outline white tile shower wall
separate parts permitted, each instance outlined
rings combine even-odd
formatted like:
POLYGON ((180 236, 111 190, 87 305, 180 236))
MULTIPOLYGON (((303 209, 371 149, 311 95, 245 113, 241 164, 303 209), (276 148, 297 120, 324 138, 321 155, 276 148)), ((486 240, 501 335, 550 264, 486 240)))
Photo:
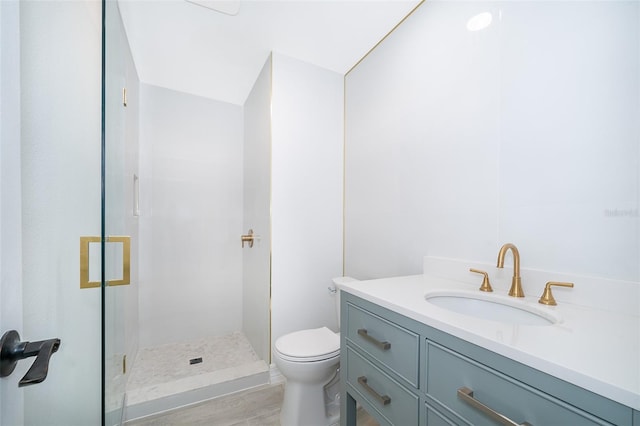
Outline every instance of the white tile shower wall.
POLYGON ((346 274, 361 278, 420 274, 423 255, 493 262, 502 243, 513 242, 520 248, 523 267, 638 282, 640 278, 639 149, 640 47, 639 2, 425 2, 346 77, 346 244, 346 274), (484 30, 471 32, 466 29, 467 20, 482 12, 491 12, 494 21, 484 30))
POLYGON ((242 311, 241 250, 238 237, 242 231, 242 107, 144 84, 140 85, 140 198, 141 204, 140 229, 140 346, 145 347, 193 340, 208 336, 223 335, 241 328, 242 311))
POLYGON ((243 276, 243 331, 260 358, 268 362, 270 354, 270 258, 271 250, 270 221, 271 169, 271 57, 268 58, 244 105, 243 198, 243 234, 251 228, 257 237, 252 247, 245 246, 242 252, 243 276))
POLYGON ((334 299, 327 290, 333 277, 342 275, 342 213, 343 155, 343 77, 339 74, 279 54, 273 53, 272 118, 272 341, 291 331, 314 327, 327 326, 335 330, 337 326, 334 299))

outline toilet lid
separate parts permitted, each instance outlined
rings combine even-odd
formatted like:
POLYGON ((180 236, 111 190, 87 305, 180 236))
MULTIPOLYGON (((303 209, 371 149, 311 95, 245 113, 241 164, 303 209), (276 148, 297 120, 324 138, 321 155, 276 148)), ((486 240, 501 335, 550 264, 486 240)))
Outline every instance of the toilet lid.
POLYGON ((275 348, 279 353, 288 357, 309 359, 326 358, 339 354, 340 344, 340 339, 339 334, 336 334, 326 327, 320 327, 322 328, 303 330, 287 334, 278 338, 275 344, 275 348))

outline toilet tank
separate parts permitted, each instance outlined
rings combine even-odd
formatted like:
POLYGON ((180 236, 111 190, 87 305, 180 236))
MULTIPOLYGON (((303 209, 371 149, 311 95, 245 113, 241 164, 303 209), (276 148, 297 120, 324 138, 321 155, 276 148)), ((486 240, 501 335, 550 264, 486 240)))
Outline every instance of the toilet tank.
POLYGON ((339 328, 340 326, 340 286, 346 283, 360 281, 356 279, 351 277, 346 276, 342 277, 337 277, 332 279, 335 289, 335 305, 337 317, 337 322, 339 328))

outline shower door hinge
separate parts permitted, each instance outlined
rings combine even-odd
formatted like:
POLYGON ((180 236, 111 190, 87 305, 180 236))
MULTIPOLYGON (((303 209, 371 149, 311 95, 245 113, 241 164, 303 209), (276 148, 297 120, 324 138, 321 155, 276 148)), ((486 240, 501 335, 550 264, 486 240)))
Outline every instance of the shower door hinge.
POLYGON ((127 90, 128 89, 124 88, 122 90, 122 98, 123 106, 126 107, 127 107, 127 90))

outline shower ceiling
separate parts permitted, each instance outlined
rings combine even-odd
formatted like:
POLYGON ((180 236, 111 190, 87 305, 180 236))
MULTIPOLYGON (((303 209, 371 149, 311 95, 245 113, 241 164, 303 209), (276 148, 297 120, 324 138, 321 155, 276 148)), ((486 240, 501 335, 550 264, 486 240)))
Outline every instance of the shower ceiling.
POLYGON ((140 80, 145 83, 172 89, 239 105, 243 104, 271 50, 339 73, 344 74, 414 8, 419 4, 420 0, 359 0, 275 1, 265 0, 216 2, 222 13, 186 0, 117 0, 140 80), (229 10, 238 11, 230 15, 229 10))

